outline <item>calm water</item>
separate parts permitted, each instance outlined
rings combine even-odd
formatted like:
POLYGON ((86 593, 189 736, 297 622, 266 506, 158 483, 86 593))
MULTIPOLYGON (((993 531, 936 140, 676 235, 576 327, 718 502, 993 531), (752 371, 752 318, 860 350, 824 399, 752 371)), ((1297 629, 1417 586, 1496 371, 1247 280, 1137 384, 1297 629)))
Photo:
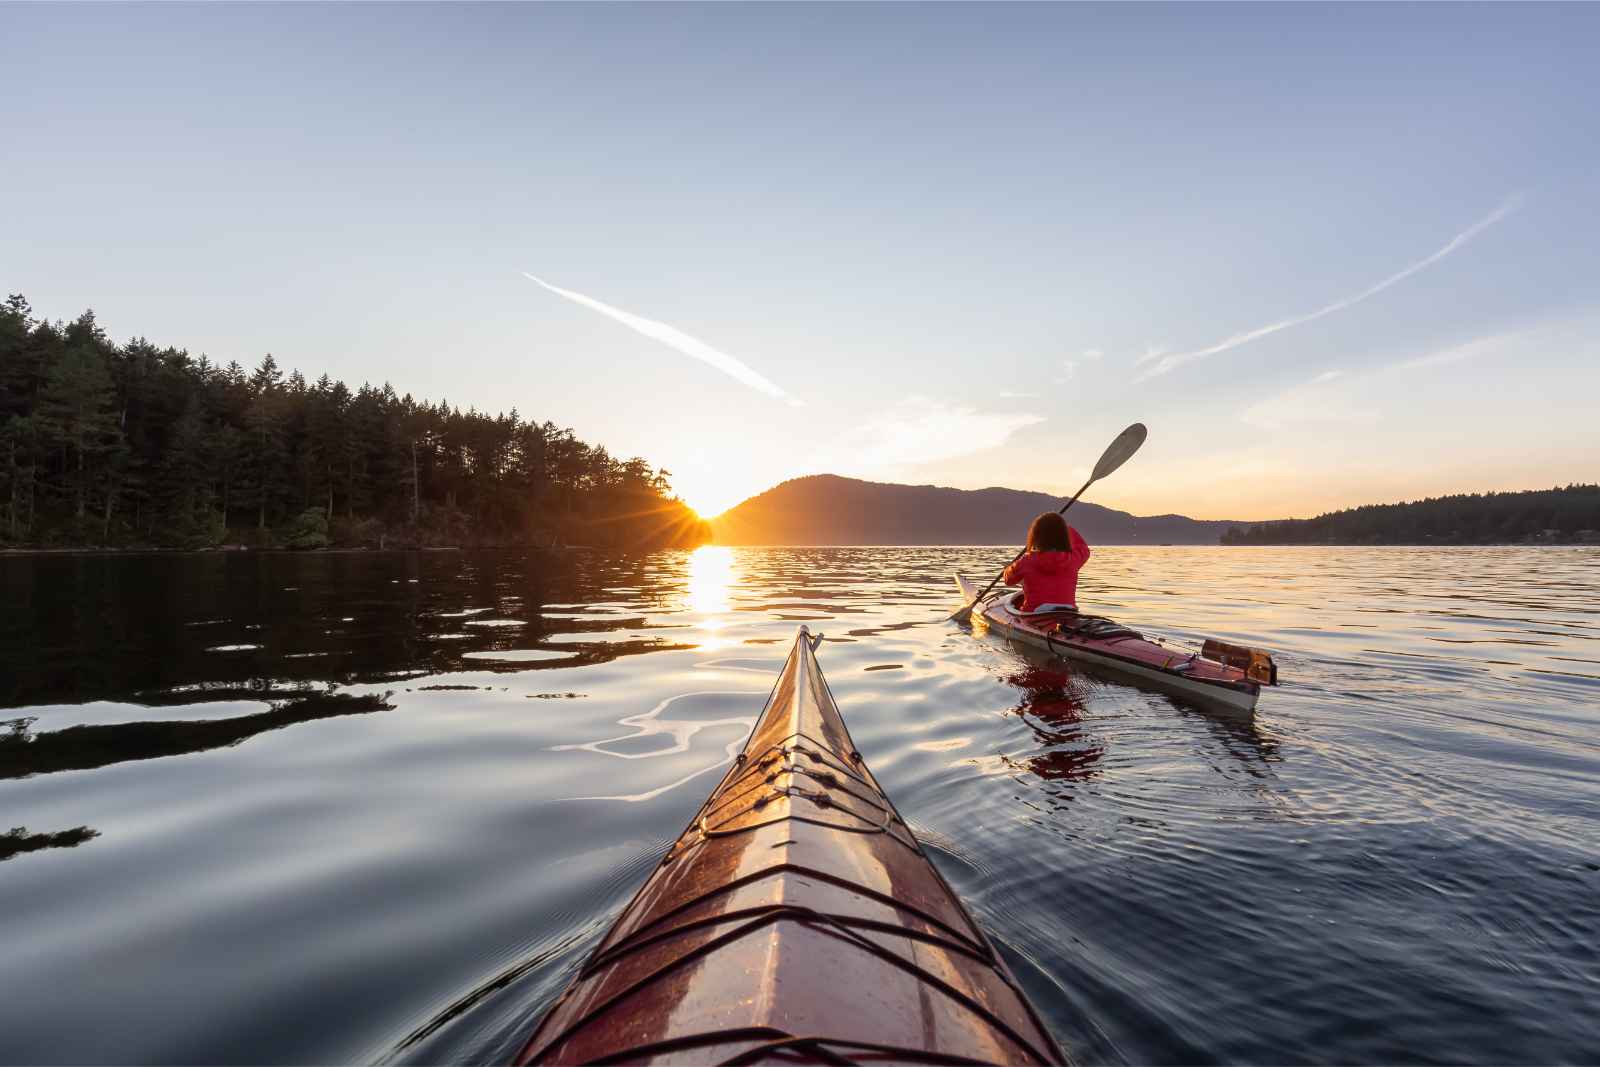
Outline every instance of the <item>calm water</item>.
POLYGON ((0 832, 0 918, 0 1060, 11 1062, 489 1061, 507 1056, 696 808, 747 731, 801 620, 829 636, 818 655, 863 754, 946 875, 1008 956, 1064 1045, 1088 1061, 1600 1061, 1600 552, 1590 549, 1102 549, 1084 573, 1083 602, 1177 643, 1212 635, 1276 649, 1286 686, 1266 694, 1254 719, 1210 715, 1166 698, 1031 661, 993 639, 948 625, 952 570, 994 570, 1006 549, 705 550, 624 560, 497 553, 0 558, 0 704, 17 737, 0 743, 0 832))

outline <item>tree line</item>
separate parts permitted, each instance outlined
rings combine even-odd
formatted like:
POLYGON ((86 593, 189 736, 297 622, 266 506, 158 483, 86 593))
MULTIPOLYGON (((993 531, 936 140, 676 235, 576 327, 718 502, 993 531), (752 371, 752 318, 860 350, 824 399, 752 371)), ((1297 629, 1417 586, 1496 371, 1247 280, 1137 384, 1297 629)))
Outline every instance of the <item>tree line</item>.
POLYGON ((1600 484, 1575 484, 1546 490, 1453 495, 1406 503, 1366 506, 1324 514, 1311 519, 1274 521, 1230 529, 1222 536, 1222 544, 1398 544, 1600 543, 1600 484))
POLYGON ((12 545, 202 547, 243 542, 254 546, 580 544, 629 549, 697 545, 707 538, 705 525, 670 491, 670 474, 639 458, 619 459, 550 422, 529 422, 516 411, 494 415, 398 395, 390 385, 349 387, 324 375, 310 383, 296 370, 285 374, 270 353, 251 371, 139 338, 115 345, 89 310, 70 323, 43 321, 19 293, 0 304, 0 543, 12 545))

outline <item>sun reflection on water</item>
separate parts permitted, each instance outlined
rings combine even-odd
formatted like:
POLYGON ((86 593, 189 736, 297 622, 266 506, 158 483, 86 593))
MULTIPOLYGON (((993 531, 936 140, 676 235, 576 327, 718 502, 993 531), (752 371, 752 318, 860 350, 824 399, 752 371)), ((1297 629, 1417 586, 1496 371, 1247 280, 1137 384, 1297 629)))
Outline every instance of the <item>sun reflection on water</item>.
POLYGON ((730 610, 728 594, 732 579, 733 549, 725 546, 702 545, 689 555, 688 606, 690 610, 706 615, 730 610))
POLYGON ((723 616, 731 610, 729 595, 733 580, 734 554, 731 547, 704 545, 692 551, 688 561, 688 583, 686 593, 686 607, 701 617, 695 624, 699 631, 698 644, 702 650, 714 650, 730 643, 717 634, 729 621, 723 616))

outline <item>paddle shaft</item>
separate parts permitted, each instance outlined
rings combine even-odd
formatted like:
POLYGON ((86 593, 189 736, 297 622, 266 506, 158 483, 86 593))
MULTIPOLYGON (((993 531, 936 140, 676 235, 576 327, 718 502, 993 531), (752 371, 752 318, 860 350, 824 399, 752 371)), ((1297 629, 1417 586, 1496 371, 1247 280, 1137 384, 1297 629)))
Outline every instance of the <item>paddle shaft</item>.
MULTIPOLYGON (((1057 514, 1064 514, 1091 484, 1108 476, 1123 465, 1142 446, 1147 436, 1147 428, 1141 423, 1133 423, 1115 438, 1104 452, 1084 485, 1058 510, 1057 514)), ((971 603, 966 605, 950 617, 951 621, 967 622, 973 609, 1003 577, 1003 569, 971 603)), ((1027 550, 1026 546, 1012 559, 1012 564, 1021 559, 1027 550)))
MULTIPOLYGON (((967 608, 968 612, 988 594, 1004 575, 1004 567, 978 595, 967 608)), ((1058 511, 1057 514, 1064 514, 1096 479, 1092 476, 1058 511)), ((1026 545, 1013 559, 1007 567, 1021 559, 1027 553, 1026 545)))

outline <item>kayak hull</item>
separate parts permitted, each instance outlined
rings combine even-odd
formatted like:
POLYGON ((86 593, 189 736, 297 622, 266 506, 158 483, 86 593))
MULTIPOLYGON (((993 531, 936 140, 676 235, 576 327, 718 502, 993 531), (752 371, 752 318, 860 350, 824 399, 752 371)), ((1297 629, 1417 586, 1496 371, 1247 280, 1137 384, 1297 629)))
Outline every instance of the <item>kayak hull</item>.
POLYGON ((1064 1063, 1064 1059, 1005 964, 937 871, 856 750, 817 664, 810 638, 804 626, 742 753, 527 1042, 518 1063, 907 1062, 1064 1063))
MULTIPOLYGON (((1208 708, 1248 714, 1255 710, 1261 688, 1240 669, 1166 647, 1130 631, 1102 638, 1075 636, 1052 631, 1054 624, 1067 616, 1029 615, 1016 611, 1016 591, 1005 589, 985 595, 972 614, 992 631, 1009 640, 1090 666, 1113 677, 1201 704, 1208 708)), ((980 594, 983 586, 964 576, 956 575, 956 583, 964 604, 971 604, 980 594)))

